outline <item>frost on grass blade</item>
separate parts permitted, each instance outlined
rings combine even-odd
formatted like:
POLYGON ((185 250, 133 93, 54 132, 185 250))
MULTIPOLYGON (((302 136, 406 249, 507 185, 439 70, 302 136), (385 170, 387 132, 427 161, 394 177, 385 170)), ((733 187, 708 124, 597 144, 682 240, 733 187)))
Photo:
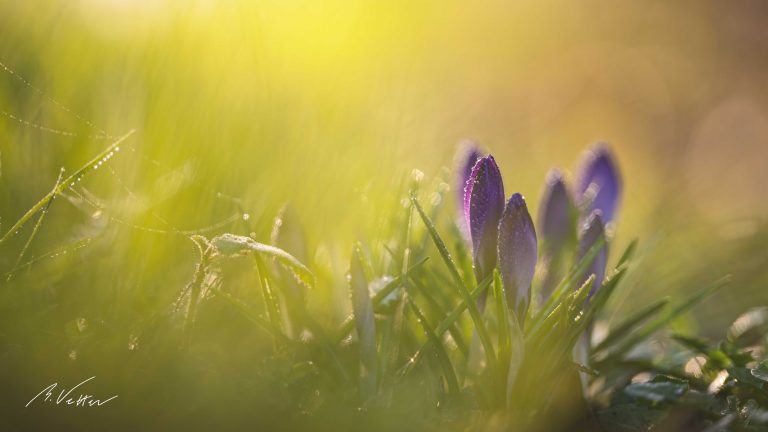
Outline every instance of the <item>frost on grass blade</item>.
POLYGON ((354 319, 359 342, 361 392, 365 398, 372 395, 376 391, 377 351, 374 313, 367 281, 364 272, 360 256, 361 252, 358 245, 354 250, 351 258, 349 280, 354 319))
POLYGON ((519 319, 523 319, 529 302, 531 284, 534 274, 537 257, 537 241, 535 229, 524 199, 519 193, 515 193, 508 200, 499 224, 498 235, 498 246, 499 266, 508 304, 518 315, 519 319))
POLYGON ((276 247, 257 242, 249 237, 225 233, 212 239, 211 243, 221 255, 227 256, 247 254, 253 252, 269 257, 275 258, 281 265, 290 270, 296 279, 307 287, 311 287, 314 283, 314 276, 308 268, 292 255, 283 250, 276 247))

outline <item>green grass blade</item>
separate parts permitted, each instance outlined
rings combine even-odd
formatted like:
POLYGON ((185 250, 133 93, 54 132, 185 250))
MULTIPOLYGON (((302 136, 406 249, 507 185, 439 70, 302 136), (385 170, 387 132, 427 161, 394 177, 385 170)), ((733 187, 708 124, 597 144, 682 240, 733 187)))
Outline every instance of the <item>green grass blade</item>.
POLYGON ((273 291, 271 282, 265 266, 262 257, 258 255, 254 255, 255 260, 260 283, 269 319, 271 324, 277 331, 282 332, 282 325, 279 302, 273 291))
POLYGON ((583 305, 590 288, 595 278, 592 274, 577 290, 561 297, 561 301, 555 305, 551 312, 546 316, 534 321, 532 325, 527 332, 526 339, 530 341, 536 341, 541 335, 549 333, 560 320, 564 318, 573 317, 572 314, 573 305, 576 303, 575 298, 580 296, 581 300, 581 305, 583 305), (559 311, 559 313, 554 312, 559 311))
POLYGON ((620 324, 615 327, 593 350, 594 353, 604 350, 627 335, 627 334, 636 329, 638 325, 652 317, 658 313, 669 304, 670 299, 665 297, 650 304, 635 313, 631 315, 620 324))
POLYGON ((506 407, 507 403, 507 376, 509 371, 509 367, 511 352, 511 340, 510 319, 517 320, 517 317, 510 317, 505 291, 498 270, 493 271, 493 282, 498 330, 498 378, 495 383, 498 388, 499 407, 506 407))
POLYGON ((604 280, 602 284, 597 290, 587 304, 582 315, 578 317, 577 321, 582 330, 577 333, 581 333, 591 326, 595 318, 603 309, 623 278, 627 270, 625 266, 614 271, 614 273, 604 280))
MULTIPOLYGON (((7 273, 6 282, 10 282, 14 273, 16 272, 36 235, 38 233, 43 221, 49 210, 55 198, 54 194, 43 208, 30 234, 20 252, 11 270, 7 273)), ((61 183, 64 171, 63 168, 60 172, 55 184, 53 190, 57 189, 61 183)))
POLYGON ((257 242, 249 237, 226 233, 213 238, 211 242, 222 255, 234 255, 252 252, 275 259, 284 267, 290 271, 298 281, 308 287, 314 286, 314 275, 307 267, 291 254, 279 248, 257 242))
POLYGON ((375 394, 377 383, 377 348, 374 313, 369 290, 362 263, 361 251, 358 244, 353 251, 350 266, 350 287, 353 311, 358 338, 361 373, 361 392, 365 400, 375 394))
POLYGON ((254 324, 271 335, 276 339, 282 342, 287 342, 290 340, 287 335, 277 330, 266 320, 258 316, 258 314, 249 306, 224 291, 218 290, 211 290, 215 297, 229 304, 239 311, 246 318, 254 324))
MULTIPOLYGON (((434 295, 422 284, 412 278, 409 278, 413 286, 417 288, 419 292, 427 301, 431 308, 437 316, 444 317, 448 315, 445 310, 434 297, 434 295)), ((468 347, 464 339, 459 330, 455 325, 452 325, 447 329, 459 349, 466 358, 469 354, 468 347)))
MULTIPOLYGON (((436 331, 438 335, 441 335, 447 331, 453 325, 454 325, 463 312, 467 309, 467 302, 463 299, 441 322, 436 331)), ((492 279, 490 276, 471 292, 471 302, 475 302, 488 288, 492 284, 492 279)))
POLYGON ((576 281, 583 277, 588 268, 592 263, 606 242, 605 237, 601 236, 578 263, 575 264, 568 273, 561 281, 539 311, 531 317, 531 325, 526 327, 534 329, 541 323, 539 322, 549 316, 557 305, 562 301, 563 297, 568 294, 568 288, 577 283, 576 281))
POLYGON ((0 239, 0 245, 18 232, 35 214, 43 209, 54 197, 90 171, 101 161, 107 157, 118 148, 118 146, 133 134, 136 130, 132 130, 118 138, 110 145, 71 175, 60 182, 57 186, 34 205, 18 220, 14 224, 0 239))
MULTIPOLYGON (((403 284, 404 280, 417 269, 422 266, 425 262, 429 260, 429 257, 424 257, 408 268, 404 274, 395 278, 386 285, 372 297, 372 301, 374 308, 377 308, 387 296, 403 284)), ((349 316, 340 326, 338 331, 333 341, 334 343, 338 343, 348 335, 354 326, 354 316, 349 316)))
MULTIPOLYGON (((467 308, 467 302, 462 300, 441 322, 435 330, 435 334, 440 338, 452 326, 454 325, 461 315, 467 308)), ((416 352, 411 358, 409 362, 402 368, 398 375, 402 377, 408 374, 417 364, 430 347, 431 342, 428 339, 416 352)), ((471 294, 471 302, 475 302, 487 289, 493 281, 489 275, 471 294)))
POLYGON ((646 339, 673 320, 681 315, 719 289, 726 285, 731 281, 729 276, 719 279, 692 296, 687 300, 673 309, 663 316, 648 324, 636 331, 633 335, 617 348, 610 353, 605 362, 618 359, 619 358, 639 343, 646 339))
POLYGON ((451 275, 458 290, 464 301, 467 303, 469 312, 483 347, 485 351, 488 364, 491 369, 495 369, 496 361, 496 357, 491 340, 476 303, 471 300, 471 294, 464 283, 458 270, 444 242, 439 235, 434 225, 425 213, 415 196, 411 195, 411 201, 419 214, 442 258, 451 275))
POLYGON ((449 394, 458 394, 459 390, 458 380, 448 354, 439 338, 432 329, 425 317, 418 307, 409 296, 405 297, 411 309, 416 316, 418 321, 421 325, 431 345, 435 350, 437 358, 442 370, 448 386, 449 394))
POLYGON ((617 268, 620 267, 631 260, 635 253, 636 252, 639 241, 637 238, 634 238, 626 248, 615 267, 617 268))

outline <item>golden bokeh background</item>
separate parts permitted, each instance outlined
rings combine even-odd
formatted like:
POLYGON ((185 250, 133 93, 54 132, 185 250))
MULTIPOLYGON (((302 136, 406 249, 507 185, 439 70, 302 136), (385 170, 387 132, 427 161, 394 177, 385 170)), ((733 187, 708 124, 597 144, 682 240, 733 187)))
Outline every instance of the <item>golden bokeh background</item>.
MULTIPOLYGON (((700 309, 699 316, 717 316, 703 326, 726 323, 747 307, 765 301, 768 164, 768 5, 761 1, 736 2, 482 1, 469 3, 436 1, 173 1, 82 0, 65 2, 0 2, 0 61, 14 72, 0 71, 1 226, 5 229, 52 187, 61 166, 70 172, 110 143, 97 136, 138 130, 108 171, 91 174, 82 182, 115 218, 136 226, 189 229, 211 225, 241 210, 251 217, 226 229, 267 237, 272 216, 288 200, 306 226, 311 246, 343 264, 354 240, 374 235, 379 217, 412 167, 452 184, 444 168, 450 168, 457 142, 471 137, 495 155, 502 169, 507 191, 524 193, 535 213, 545 174, 551 165, 573 171, 584 147, 600 139, 611 142, 623 171, 626 188, 618 226, 617 245, 639 236, 644 250, 643 271, 622 303, 629 307, 655 297, 694 289, 723 274, 735 274, 734 286, 700 309)), ((81 285, 104 286, 117 274, 126 283, 184 286, 194 259, 185 240, 127 230, 114 236, 110 247, 100 250, 103 268, 77 280, 81 285)), ((31 251, 31 257, 72 241, 78 231, 103 229, 96 215, 57 201, 31 251)), ((27 275, 27 284, 57 286, 56 276, 27 275)), ((5 247, 3 260, 11 262, 23 239, 5 247)), ((70 265, 49 262, 42 274, 70 265)))

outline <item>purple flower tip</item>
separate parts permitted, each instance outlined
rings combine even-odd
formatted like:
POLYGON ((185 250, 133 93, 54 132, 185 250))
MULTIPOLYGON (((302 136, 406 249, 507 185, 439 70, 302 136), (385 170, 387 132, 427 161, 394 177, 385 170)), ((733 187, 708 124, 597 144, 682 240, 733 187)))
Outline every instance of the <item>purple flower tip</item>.
MULTIPOLYGON (((605 236, 605 227, 600 210, 594 210, 584 223, 580 237, 577 258, 580 261, 590 250, 597 241, 605 236)), ((592 264, 588 269, 582 281, 582 284, 590 275, 595 274, 595 281, 588 296, 589 299, 602 283, 605 273, 607 263, 608 251, 608 246, 606 242, 601 248, 594 260, 592 264)))
POLYGON ((586 154, 581 165, 581 174, 579 179, 578 190, 582 200, 591 199, 591 205, 587 210, 601 210, 604 223, 609 223, 614 220, 622 191, 622 182, 615 159, 606 143, 598 143, 586 154))
POLYGON ((491 272, 496 265, 496 246, 499 222, 504 206, 504 190, 500 171, 493 157, 489 155, 479 159, 475 164, 466 183, 464 198, 464 214, 472 244, 474 265, 476 276, 481 279, 491 272))
POLYGON ((509 199, 504 210, 499 224, 498 245, 499 268, 510 307, 514 307, 517 312, 523 314, 527 308, 529 301, 531 284, 534 274, 537 257, 537 239, 535 229, 525 201, 522 195, 515 193, 509 199))
POLYGON ((575 210, 564 179, 561 172, 553 168, 548 174, 539 212, 539 228, 547 251, 556 251, 562 248, 567 241, 575 236, 575 210))
POLYGON ((456 187, 459 203, 463 204, 465 186, 471 174, 472 170, 478 159, 482 157, 482 153, 475 141, 467 140, 462 142, 459 146, 456 157, 457 177, 456 181, 457 183, 456 187))

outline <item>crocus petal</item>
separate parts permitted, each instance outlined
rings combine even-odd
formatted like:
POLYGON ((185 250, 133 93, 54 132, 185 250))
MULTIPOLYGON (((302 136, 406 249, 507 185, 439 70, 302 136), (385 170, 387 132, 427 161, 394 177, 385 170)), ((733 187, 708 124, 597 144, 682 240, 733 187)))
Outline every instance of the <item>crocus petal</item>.
POLYGON ((606 224, 614 221, 622 190, 622 181, 614 158, 606 143, 599 143, 586 153, 581 166, 578 188, 582 201, 591 200, 591 205, 587 211, 600 210, 602 214, 602 219, 606 224), (590 197, 588 189, 595 195, 590 197))
POLYGON ((548 174, 539 212, 539 230, 548 256, 559 250, 572 238, 576 237, 575 207, 571 199, 564 179, 561 172, 553 168, 548 174))
POLYGON ((458 203, 463 207, 464 195, 464 190, 473 168, 476 163, 482 156, 480 149, 474 141, 468 140, 462 142, 459 146, 456 157, 456 187, 458 203))
POLYGON ((464 214, 469 230, 472 246, 476 277, 481 280, 487 276, 496 266, 498 229, 500 217, 504 207, 504 190, 500 171, 493 157, 489 155, 479 159, 474 166, 466 185, 464 199, 464 214))
POLYGON ((531 284, 534 274, 537 257, 537 239, 534 225, 522 195, 516 193, 508 200, 499 224, 498 252, 500 273, 510 307, 514 306, 515 310, 519 313, 524 313, 529 302, 531 284))
MULTIPOLYGON (((585 222, 580 237, 577 258, 580 261, 590 250, 599 239, 605 237, 605 227, 600 210, 595 210, 590 215, 585 222)), ((606 268, 608 253, 608 246, 606 242, 597 254, 592 264, 588 269, 582 281, 582 284, 590 275, 595 274, 595 280, 588 296, 588 300, 599 287, 602 284, 606 268)))

